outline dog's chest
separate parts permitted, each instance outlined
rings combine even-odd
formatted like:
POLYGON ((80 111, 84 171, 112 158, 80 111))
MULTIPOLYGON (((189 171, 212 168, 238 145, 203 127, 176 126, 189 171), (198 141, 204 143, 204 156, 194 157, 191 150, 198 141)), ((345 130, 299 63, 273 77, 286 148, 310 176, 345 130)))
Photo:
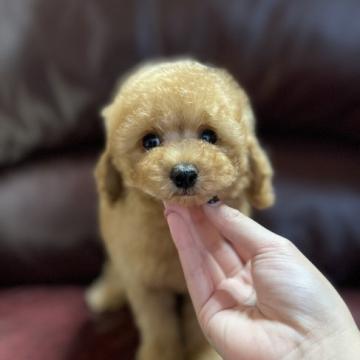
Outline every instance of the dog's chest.
POLYGON ((155 288, 167 288, 181 292, 186 289, 185 283, 177 252, 170 236, 167 232, 159 233, 152 238, 151 241, 144 242, 142 248, 144 256, 142 257, 143 263, 141 264, 134 262, 134 269, 138 268, 138 275, 147 286, 155 288))
MULTIPOLYGON (((186 288, 185 282, 176 249, 170 235, 170 233, 161 209, 160 212, 129 211, 123 212, 121 218, 116 215, 113 224, 113 230, 104 237, 113 261, 117 263, 117 268, 120 268, 123 275, 126 281, 134 281, 142 283, 149 288, 164 289, 170 289, 179 292, 184 292, 186 288)), ((105 228, 109 229, 109 225, 105 228)))

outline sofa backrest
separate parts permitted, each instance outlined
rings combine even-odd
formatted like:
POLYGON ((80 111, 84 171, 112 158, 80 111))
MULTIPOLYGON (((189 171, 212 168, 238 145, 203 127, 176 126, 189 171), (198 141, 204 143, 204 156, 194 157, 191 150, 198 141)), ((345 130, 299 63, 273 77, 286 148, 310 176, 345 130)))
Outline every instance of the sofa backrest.
POLYGON ((187 54, 229 69, 249 92, 257 112, 261 133, 342 138, 354 141, 360 141, 359 101, 360 95, 360 23, 357 17, 360 11, 360 3, 356 0, 329 1, 263 0, 224 1, 186 0, 132 1, 104 0, 65 0, 58 2, 43 0, 0 0, 0 166, 18 162, 35 151, 87 145, 99 145, 102 139, 101 122, 98 115, 102 105, 108 101, 115 82, 122 73, 138 62, 153 57, 187 54))

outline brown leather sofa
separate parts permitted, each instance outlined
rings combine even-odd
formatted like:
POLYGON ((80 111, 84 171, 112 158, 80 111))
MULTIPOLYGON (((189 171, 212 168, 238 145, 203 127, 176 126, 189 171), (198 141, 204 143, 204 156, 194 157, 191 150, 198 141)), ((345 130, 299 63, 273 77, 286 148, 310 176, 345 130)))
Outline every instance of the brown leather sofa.
POLYGON ((0 0, 0 330, 0 359, 64 360, 69 359, 133 359, 137 336, 128 308, 95 320, 89 313, 83 302, 83 289, 99 272, 103 257, 96 223, 96 198, 92 170, 104 140, 98 110, 109 98, 117 78, 134 64, 146 58, 184 54, 228 68, 250 93, 257 113, 259 135, 267 148, 274 165, 277 202, 273 208, 256 215, 257 220, 293 241, 328 277, 342 294, 360 325, 360 170, 360 42, 359 1, 293 0, 186 1, 64 0, 60 2, 40 0, 0 0))

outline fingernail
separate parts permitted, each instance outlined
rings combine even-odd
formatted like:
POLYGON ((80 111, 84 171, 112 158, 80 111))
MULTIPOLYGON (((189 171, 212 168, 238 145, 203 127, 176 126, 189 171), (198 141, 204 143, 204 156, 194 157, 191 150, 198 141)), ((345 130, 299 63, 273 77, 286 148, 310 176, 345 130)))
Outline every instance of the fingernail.
POLYGON ((210 199, 207 203, 208 204, 214 206, 218 205, 220 202, 219 198, 216 196, 214 196, 214 197, 210 199))

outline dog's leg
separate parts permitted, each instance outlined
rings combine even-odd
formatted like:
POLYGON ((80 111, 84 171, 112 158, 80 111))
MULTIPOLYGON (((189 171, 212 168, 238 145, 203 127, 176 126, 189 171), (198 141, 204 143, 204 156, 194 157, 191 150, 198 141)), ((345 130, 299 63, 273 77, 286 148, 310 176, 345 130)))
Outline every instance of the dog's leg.
POLYGON ((148 290, 144 288, 131 286, 127 290, 127 294, 141 338, 141 344, 137 354, 137 360, 181 360, 183 359, 178 322, 178 318, 175 307, 175 296, 167 291, 162 291, 148 290))
POLYGON ((216 352, 209 344, 206 340, 202 332, 197 320, 196 316, 190 297, 186 296, 183 306, 182 315, 182 319, 185 343, 186 354, 185 358, 188 360, 220 360, 221 358, 216 352))
POLYGON ((121 281, 120 277, 112 263, 108 260, 104 265, 103 270, 101 274, 88 289, 86 293, 85 297, 87 304, 91 310, 95 313, 101 313, 107 311, 115 310, 123 305, 125 301, 125 295, 123 287, 121 281))

